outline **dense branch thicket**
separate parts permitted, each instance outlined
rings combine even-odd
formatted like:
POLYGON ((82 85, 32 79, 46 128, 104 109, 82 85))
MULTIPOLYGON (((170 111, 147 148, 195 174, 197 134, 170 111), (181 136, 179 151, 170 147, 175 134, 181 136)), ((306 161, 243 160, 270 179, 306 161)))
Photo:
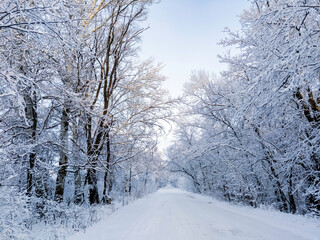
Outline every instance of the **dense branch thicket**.
MULTIPOLYGON (((102 203, 110 204, 113 199, 126 201, 127 196, 141 196, 155 187, 161 160, 156 147, 157 137, 162 130, 161 121, 166 121, 170 116, 170 103, 161 87, 163 79, 160 73, 161 66, 155 66, 151 60, 141 61, 137 56, 141 32, 145 30, 140 24, 146 17, 148 6, 152 4, 153 0, 94 0, 90 1, 74 0, 67 1, 51 0, 38 1, 4 0, 0 4, 0 239, 32 239, 32 226, 38 222, 57 223, 59 218, 63 221, 67 221, 63 216, 72 215, 75 221, 83 221, 77 228, 84 227, 81 207, 102 203)), ((94 220, 91 213, 88 222, 94 220)), ((46 239, 42 235, 37 238, 46 239)))
POLYGON ((189 178, 196 191, 214 195, 229 201, 242 202, 253 206, 272 205, 283 212, 320 214, 320 98, 319 28, 320 10, 319 1, 313 0, 267 0, 253 1, 251 9, 245 11, 241 17, 242 30, 238 34, 227 30, 230 37, 220 42, 223 46, 241 49, 236 56, 225 56, 220 59, 229 65, 229 70, 223 73, 221 79, 202 72, 195 72, 190 83, 186 86, 185 117, 180 121, 178 133, 178 143, 169 150, 172 171, 181 173, 189 178))

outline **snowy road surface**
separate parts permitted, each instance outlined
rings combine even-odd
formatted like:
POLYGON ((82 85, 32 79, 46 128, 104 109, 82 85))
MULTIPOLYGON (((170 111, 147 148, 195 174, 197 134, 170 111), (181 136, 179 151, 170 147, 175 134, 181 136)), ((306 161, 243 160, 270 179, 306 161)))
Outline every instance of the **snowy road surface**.
POLYGON ((70 237, 69 240, 178 240, 261 240, 320 240, 320 221, 315 219, 308 219, 301 216, 297 216, 270 211, 245 207, 233 206, 227 203, 220 202, 207 197, 171 188, 166 188, 158 191, 158 192, 119 209, 114 213, 87 230, 86 233, 78 233, 70 237))

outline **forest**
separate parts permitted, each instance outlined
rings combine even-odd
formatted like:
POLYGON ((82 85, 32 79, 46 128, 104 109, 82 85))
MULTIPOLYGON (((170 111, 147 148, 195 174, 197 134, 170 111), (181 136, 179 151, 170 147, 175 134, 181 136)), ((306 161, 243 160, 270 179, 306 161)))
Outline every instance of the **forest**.
POLYGON ((314 216, 320 216, 320 60, 320 0, 251 0, 251 7, 240 15, 241 29, 238 33, 227 29, 228 36, 219 43, 226 53, 219 59, 228 65, 228 69, 219 75, 203 70, 194 71, 185 86, 183 96, 174 100, 163 87, 162 65, 151 59, 140 59, 141 34, 149 29, 141 24, 147 19, 149 7, 159 1, 152 0, 1 0, 0 5, 0 239, 34 239, 34 233, 46 226, 40 239, 64 239, 70 229, 77 231, 93 224, 118 203, 124 205, 170 183, 177 186, 181 178, 188 190, 224 200, 254 207, 270 206, 282 212, 314 216), (174 130, 174 143, 168 149, 164 158, 158 146, 159 138, 166 133, 169 123, 174 130))
POLYGON ((228 63, 229 69, 219 77, 200 71, 194 72, 189 83, 185 87, 184 114, 178 122, 179 128, 177 132, 178 144, 168 150, 173 171, 187 175, 198 192, 217 196, 228 201, 239 202, 253 206, 270 205, 284 212, 319 215, 320 211, 320 100, 319 89, 320 77, 319 73, 320 65, 317 54, 319 53, 319 18, 320 8, 319 1, 303 1, 299 0, 285 1, 262 1, 253 1, 252 8, 243 13, 240 20, 242 27, 241 32, 235 33, 227 30, 229 37, 220 41, 221 46, 240 49, 237 54, 221 56, 221 61, 228 63))

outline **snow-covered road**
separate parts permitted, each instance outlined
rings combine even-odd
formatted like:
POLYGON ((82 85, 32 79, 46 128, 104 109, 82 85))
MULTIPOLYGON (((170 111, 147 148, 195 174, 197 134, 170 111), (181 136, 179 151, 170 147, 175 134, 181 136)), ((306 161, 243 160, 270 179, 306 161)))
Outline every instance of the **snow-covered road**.
POLYGON ((119 209, 114 213, 87 230, 86 233, 79 233, 69 238, 69 240, 182 240, 269 240, 320 240, 320 221, 315 219, 307 219, 301 216, 297 216, 270 211, 245 207, 233 206, 227 203, 220 202, 207 197, 171 188, 166 188, 158 191, 158 192, 119 209))

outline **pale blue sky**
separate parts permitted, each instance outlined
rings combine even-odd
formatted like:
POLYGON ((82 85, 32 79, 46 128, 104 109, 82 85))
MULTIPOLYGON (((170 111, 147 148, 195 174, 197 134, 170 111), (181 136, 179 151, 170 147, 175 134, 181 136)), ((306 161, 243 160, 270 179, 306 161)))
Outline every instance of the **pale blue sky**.
POLYGON ((156 62, 162 62, 165 66, 162 73, 168 78, 163 86, 168 89, 173 96, 177 96, 182 93, 183 84, 188 81, 193 70, 206 70, 210 72, 218 73, 226 67, 218 61, 217 55, 226 51, 216 43, 227 35, 222 32, 226 26, 234 30, 240 30, 240 25, 238 15, 242 13, 243 9, 249 8, 250 3, 246 0, 162 0, 159 4, 155 4, 151 8, 147 22, 150 27, 143 35, 142 42, 141 54, 143 58, 153 57, 156 62))

